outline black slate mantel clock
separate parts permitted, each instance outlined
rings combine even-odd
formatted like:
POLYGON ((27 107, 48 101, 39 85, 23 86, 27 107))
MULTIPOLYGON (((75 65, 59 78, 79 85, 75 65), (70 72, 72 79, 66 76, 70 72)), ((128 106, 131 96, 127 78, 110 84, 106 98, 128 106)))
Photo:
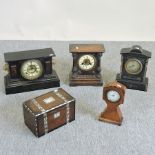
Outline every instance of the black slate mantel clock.
POLYGON ((59 87, 60 85, 60 81, 56 73, 53 69, 52 64, 52 57, 54 57, 55 56, 54 51, 50 48, 47 48, 43 49, 31 50, 27 51, 13 52, 5 53, 4 56, 6 64, 5 65, 4 69, 8 71, 8 73, 4 78, 5 90, 6 94, 11 94, 29 91, 54 87, 59 87))
POLYGON ((101 74, 101 67, 100 65, 102 53, 105 52, 104 46, 100 44, 71 44, 69 47, 70 52, 72 53, 73 59, 73 65, 72 70, 70 76, 70 86, 80 86, 78 85, 85 86, 89 85, 94 86, 102 86, 103 84, 103 82, 101 74))
POLYGON ((147 91, 148 83, 148 78, 146 77, 146 73, 147 69, 148 59, 151 58, 151 52, 148 51, 141 48, 140 46, 136 45, 131 48, 123 48, 121 51, 122 58, 121 73, 119 74, 117 74, 116 80, 121 83, 125 85, 128 89, 132 89, 144 91, 147 91))

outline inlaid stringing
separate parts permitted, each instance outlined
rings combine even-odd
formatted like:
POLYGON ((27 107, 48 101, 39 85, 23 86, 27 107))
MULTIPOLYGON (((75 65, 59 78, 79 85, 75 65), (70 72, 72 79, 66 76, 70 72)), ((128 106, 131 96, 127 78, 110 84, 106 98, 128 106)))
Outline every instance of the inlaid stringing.
POLYGON ((68 101, 69 102, 61 93, 60 94, 57 90, 53 92, 55 93, 55 94, 63 100, 64 100, 64 101, 66 104, 66 123, 70 122, 69 121, 70 115, 70 109, 68 101))
POLYGON ((36 105, 39 110, 41 110, 42 113, 43 111, 44 121, 44 126, 45 134, 49 133, 48 132, 48 120, 46 111, 43 107, 39 105, 37 101, 34 99, 32 99, 32 102, 36 105))

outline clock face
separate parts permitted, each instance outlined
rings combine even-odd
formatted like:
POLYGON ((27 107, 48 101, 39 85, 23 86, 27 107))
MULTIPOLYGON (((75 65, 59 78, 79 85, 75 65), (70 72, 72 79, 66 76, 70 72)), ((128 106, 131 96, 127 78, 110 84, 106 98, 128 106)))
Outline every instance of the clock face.
POLYGON ((113 90, 111 90, 107 92, 107 99, 112 102, 115 102, 119 101, 120 97, 120 95, 117 91, 113 90))
POLYGON ((84 55, 80 57, 78 61, 78 66, 79 66, 81 70, 88 71, 92 70, 95 66, 96 64, 96 58, 92 55, 84 55))
POLYGON ((135 74, 133 75, 139 74, 142 70, 143 67, 141 62, 137 59, 128 59, 126 63, 125 64, 125 70, 130 74, 135 74))
POLYGON ((21 71, 20 69, 22 77, 28 80, 33 80, 38 78, 42 75, 43 71, 43 67, 40 61, 38 60, 28 60, 24 62, 23 63, 21 66, 21 71))

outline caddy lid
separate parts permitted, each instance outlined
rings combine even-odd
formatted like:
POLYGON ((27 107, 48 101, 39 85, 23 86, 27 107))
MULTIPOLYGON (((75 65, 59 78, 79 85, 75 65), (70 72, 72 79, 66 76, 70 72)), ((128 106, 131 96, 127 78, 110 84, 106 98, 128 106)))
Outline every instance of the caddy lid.
POLYGON ((75 100, 74 98, 63 89, 61 88, 55 90, 42 95, 32 99, 25 102, 24 103, 23 105, 31 110, 34 115, 37 116, 49 111, 53 110, 69 103, 75 100))

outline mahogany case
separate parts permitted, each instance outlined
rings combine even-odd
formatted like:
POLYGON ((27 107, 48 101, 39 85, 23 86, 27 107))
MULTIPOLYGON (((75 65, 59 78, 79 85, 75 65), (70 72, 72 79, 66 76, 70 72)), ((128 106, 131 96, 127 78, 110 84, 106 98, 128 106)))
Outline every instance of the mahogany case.
POLYGON ((118 82, 114 81, 116 82, 111 82, 105 85, 103 89, 103 100, 105 100, 105 101, 107 105, 107 106, 101 114, 99 118, 100 121, 102 121, 115 124, 117 125, 121 125, 123 120, 122 112, 121 111, 119 107, 119 105, 124 103, 125 93, 126 87, 122 84, 118 82), (112 90, 117 91, 120 95, 120 99, 116 102, 112 102, 108 100, 107 95, 108 91, 109 91, 112 90))
POLYGON ((69 81, 70 86, 102 86, 103 84, 103 82, 101 72, 101 57, 102 55, 105 51, 104 45, 100 44, 70 44, 69 46, 69 50, 73 57, 73 65, 72 70, 69 76, 69 81), (83 70, 79 67, 78 62, 80 57, 87 54, 92 56, 95 58, 96 62, 95 66, 90 70, 88 71, 83 70))
POLYGON ((28 128, 33 132, 35 136, 39 137, 44 135, 53 130, 70 122, 74 120, 75 120, 75 99, 64 90, 61 88, 58 89, 53 91, 37 97, 33 99, 27 101, 23 103, 24 121, 28 128))

